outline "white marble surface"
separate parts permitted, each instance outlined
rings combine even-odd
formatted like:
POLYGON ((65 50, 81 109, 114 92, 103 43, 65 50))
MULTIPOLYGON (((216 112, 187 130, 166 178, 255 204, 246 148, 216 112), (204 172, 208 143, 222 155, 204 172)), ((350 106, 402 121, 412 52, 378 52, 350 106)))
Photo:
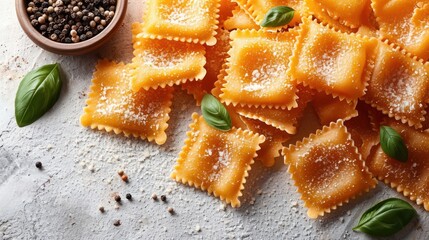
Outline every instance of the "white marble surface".
MULTIPOLYGON (((381 184, 374 190, 320 220, 310 220, 281 161, 272 169, 265 169, 258 164, 254 165, 244 192, 242 207, 238 209, 224 208, 221 201, 199 190, 175 183, 168 177, 183 143, 192 111, 199 111, 193 104, 193 99, 182 92, 176 91, 167 143, 161 147, 147 142, 84 129, 79 124, 79 119, 89 86, 93 69, 97 60, 102 57, 129 62, 131 51, 130 22, 140 19, 142 14, 142 1, 131 0, 128 14, 121 29, 104 48, 93 54, 79 57, 60 56, 45 51, 34 45, 20 29, 14 10, 14 0, 3 0, 0 10, 0 196, 0 239, 227 239, 367 239, 366 235, 350 231, 363 211, 374 203, 391 196, 402 197, 394 191, 381 184), (53 62, 60 63, 64 72, 64 84, 60 99, 52 110, 31 126, 18 129, 14 117, 14 96, 23 75, 33 68, 53 62), (150 198, 153 192, 167 195, 168 203, 155 202, 150 198), (130 183, 124 184, 115 172, 123 168, 130 177, 130 183), (112 196, 117 191, 123 198, 123 205, 116 209, 112 196), (41 161, 45 168, 41 171, 34 167, 35 161, 41 161), (134 195, 134 201, 130 202, 125 199, 126 192, 134 195), (173 207, 177 214, 172 216, 166 211, 167 207, 173 207), (123 224, 118 227, 112 226, 115 219, 120 219, 123 224), (99 206, 104 206, 107 211, 102 215, 98 210, 99 206)), ((419 214, 419 219, 413 222, 407 230, 400 233, 396 239, 426 239, 429 225, 428 214, 414 204, 419 214)))

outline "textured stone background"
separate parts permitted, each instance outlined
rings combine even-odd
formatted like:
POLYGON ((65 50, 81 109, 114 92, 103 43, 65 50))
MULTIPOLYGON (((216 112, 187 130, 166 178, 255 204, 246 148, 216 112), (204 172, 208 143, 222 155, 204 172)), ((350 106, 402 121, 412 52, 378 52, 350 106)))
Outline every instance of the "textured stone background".
MULTIPOLYGON (((79 119, 90 83, 92 73, 97 59, 104 57, 129 62, 132 54, 130 27, 131 23, 140 19, 143 11, 141 1, 130 0, 129 10, 121 30, 114 36, 106 47, 93 54, 79 57, 60 56, 45 51, 34 45, 20 29, 14 10, 14 0, 3 0, 0 10, 0 225, 0 239, 192 239, 366 239, 365 235, 354 232, 350 230, 364 210, 376 202, 391 196, 402 197, 394 191, 381 184, 375 189, 320 220, 311 220, 306 217, 306 212, 281 161, 272 169, 265 169, 258 163, 254 164, 242 200, 242 207, 238 209, 226 208, 221 201, 199 190, 177 184, 168 178, 183 142, 192 111, 199 111, 193 104, 193 99, 182 92, 176 92, 168 134, 169 138, 165 146, 158 146, 147 142, 84 129, 79 124, 79 119), (60 63, 64 72, 64 85, 61 96, 55 107, 33 125, 18 129, 14 117, 14 96, 21 78, 31 69, 53 62, 60 63), (124 185, 115 172, 123 168, 130 177, 130 182, 124 185), (149 197, 154 193, 167 195, 168 203, 155 202, 149 197), (123 205, 116 209, 112 196, 116 192, 123 196, 123 205), (41 172, 34 167, 35 161, 42 161, 44 168, 41 172), (170 205, 178 213, 172 217, 166 210, 170 205), (125 199, 125 193, 131 193, 135 199, 132 203, 125 199), (114 219, 121 219, 121 227, 113 227, 114 219), (98 211, 98 206, 104 206, 107 212, 102 214, 98 211)), ((420 218, 412 223, 410 228, 400 233, 396 239, 425 239, 429 225, 428 214, 416 205, 420 218)))

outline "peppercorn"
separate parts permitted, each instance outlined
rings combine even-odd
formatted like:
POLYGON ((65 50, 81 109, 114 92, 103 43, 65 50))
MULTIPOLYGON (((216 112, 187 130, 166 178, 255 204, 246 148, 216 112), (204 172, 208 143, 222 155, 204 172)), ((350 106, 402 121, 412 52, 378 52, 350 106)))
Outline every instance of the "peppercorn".
POLYGON ((151 197, 154 201, 157 201, 158 199, 157 195, 154 193, 153 193, 151 197))
POLYGON ((121 225, 121 221, 119 220, 115 220, 113 224, 115 226, 120 226, 121 225))
POLYGON ((167 201, 167 197, 165 195, 161 195, 161 201, 166 202, 167 201))
POLYGON ((127 175, 123 175, 122 177, 121 175, 121 179, 125 182, 128 182, 128 176, 127 175))
POLYGON ((105 212, 105 208, 101 206, 100 208, 99 206, 99 210, 102 214, 103 213, 105 212))
POLYGON ((117 202, 121 202, 121 197, 119 195, 115 195, 114 200, 117 202))
POLYGON ((167 211, 172 215, 174 215, 174 213, 175 213, 173 208, 169 207, 168 209, 167 207, 167 211))
POLYGON ((115 15, 117 0, 28 0, 26 8, 30 23, 44 36, 58 42, 76 42, 88 40, 103 31, 115 15), (70 29, 75 30, 77 34, 72 36, 69 31, 67 34, 63 29, 70 31, 70 29))
POLYGON ((130 200, 132 199, 132 195, 129 193, 127 193, 126 196, 127 199, 130 200))
POLYGON ((42 167, 42 163, 39 161, 35 163, 36 168, 41 169, 42 167))

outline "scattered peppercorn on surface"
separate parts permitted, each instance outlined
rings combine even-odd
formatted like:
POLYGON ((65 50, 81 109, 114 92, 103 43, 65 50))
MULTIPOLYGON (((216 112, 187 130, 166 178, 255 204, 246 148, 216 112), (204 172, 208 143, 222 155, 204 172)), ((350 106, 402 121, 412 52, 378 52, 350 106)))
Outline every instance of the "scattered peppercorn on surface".
MULTIPOLYGON (((111 51, 99 51, 105 60, 97 64, 90 92, 86 91, 89 84, 82 76, 89 76, 93 70, 91 65, 77 64, 69 59, 59 59, 69 62, 65 67, 72 74, 68 93, 73 99, 73 108, 68 108, 70 102, 60 101, 57 117, 30 128, 31 133, 10 127, 6 120, 0 136, 0 156, 10 174, 0 173, 0 206, 2 234, 12 238, 57 237, 58 231, 82 238, 90 236, 96 239, 106 238, 119 230, 124 238, 237 238, 356 239, 361 237, 350 230, 364 210, 380 199, 402 194, 389 190, 391 186, 422 206, 414 205, 421 217, 419 224, 426 225, 424 177, 426 94, 409 94, 428 85, 428 68, 423 56, 400 39, 387 41, 386 30, 349 16, 326 15, 326 11, 296 5, 298 19, 296 25, 282 29, 241 29, 246 25, 238 24, 227 31, 223 25, 225 18, 234 24, 234 13, 244 12, 248 22, 261 18, 247 4, 224 1, 149 1, 142 3, 131 2, 130 13, 138 23, 133 25, 131 35, 131 19, 126 19, 123 30, 107 46, 111 51), (378 127, 384 124, 390 125, 404 135, 412 157, 406 165, 399 165, 380 150, 378 139, 378 127), (211 93, 227 106, 234 128, 227 133, 213 129, 198 115, 201 98, 205 93, 211 93), (79 127, 76 118, 86 99, 85 113, 94 116, 84 125, 111 133, 95 132, 79 127), (158 105, 157 109, 145 108, 146 97, 148 93, 158 105), (105 75, 106 70, 121 80, 116 81, 96 77, 105 75), (14 230, 26 228, 28 220, 35 226, 25 233, 14 230), (169 24, 183 24, 182 29, 169 30, 169 24), (40 171, 33 166, 37 159, 44 163, 40 171), (126 173, 127 181, 117 174, 122 169, 126 173), (13 200, 25 203, 24 207, 12 204, 13 200), (184 15, 180 8, 193 10, 184 15), (386 185, 376 179, 394 183, 386 185)), ((12 58, 17 64, 4 70, 7 77, 23 66, 30 67, 29 57, 12 58)), ((420 238, 426 235, 424 227, 415 229, 405 237, 420 238)), ((99 56, 92 56, 84 61, 95 62, 99 56)), ((13 83, 7 81, 4 94, 13 83)), ((6 50, 6 56, 14 54, 6 50)))

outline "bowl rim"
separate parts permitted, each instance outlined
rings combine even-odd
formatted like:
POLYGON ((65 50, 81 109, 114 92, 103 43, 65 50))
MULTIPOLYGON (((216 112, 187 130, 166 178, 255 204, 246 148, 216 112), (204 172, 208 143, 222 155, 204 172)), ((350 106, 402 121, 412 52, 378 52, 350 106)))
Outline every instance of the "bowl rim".
POLYGON ((70 55, 78 55, 98 48, 105 43, 115 31, 119 24, 121 24, 126 15, 127 3, 128 0, 117 0, 115 12, 115 15, 110 23, 101 32, 91 39, 76 43, 59 43, 52 40, 44 36, 33 27, 30 20, 26 10, 27 8, 25 4, 26 0, 15 0, 15 8, 17 17, 22 29, 31 40, 39 46, 51 52, 70 55))

